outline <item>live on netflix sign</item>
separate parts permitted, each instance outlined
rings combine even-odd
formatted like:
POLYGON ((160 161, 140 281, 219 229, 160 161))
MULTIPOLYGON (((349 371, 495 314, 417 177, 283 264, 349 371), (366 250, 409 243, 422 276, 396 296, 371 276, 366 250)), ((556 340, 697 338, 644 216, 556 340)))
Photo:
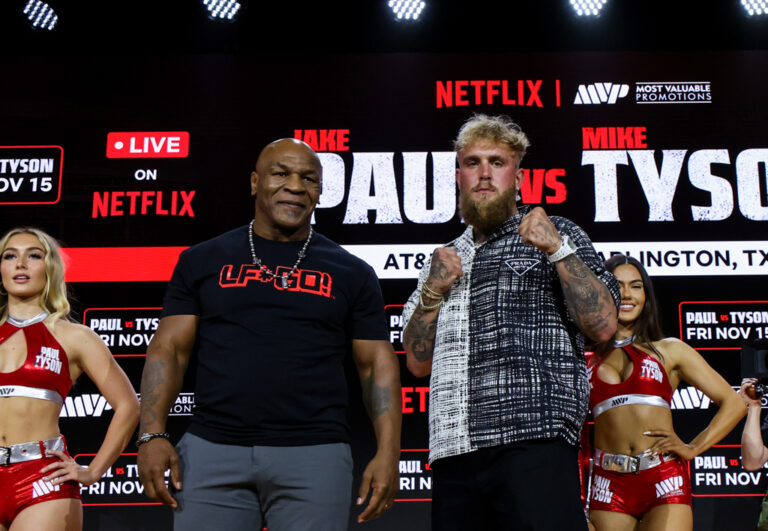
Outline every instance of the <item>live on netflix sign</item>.
POLYGON ((186 158, 189 153, 189 132, 109 132, 107 138, 106 154, 108 158, 186 158))

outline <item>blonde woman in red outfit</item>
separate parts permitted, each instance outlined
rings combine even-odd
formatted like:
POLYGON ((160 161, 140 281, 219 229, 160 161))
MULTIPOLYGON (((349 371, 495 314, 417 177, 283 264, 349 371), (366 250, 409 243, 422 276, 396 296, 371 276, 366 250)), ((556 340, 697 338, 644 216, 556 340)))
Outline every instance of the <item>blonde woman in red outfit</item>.
POLYGON ((63 264, 56 241, 44 232, 31 228, 18 228, 8 232, 0 240, 0 440, 0 531, 48 530, 55 531, 74 531, 82 529, 82 507, 80 499, 80 486, 97 482, 128 443, 138 421, 138 402, 133 387, 100 338, 88 328, 67 320, 70 309, 67 299, 63 264), (72 384, 85 371, 115 411, 102 444, 89 466, 79 466, 68 453, 58 423, 62 403, 72 384))
POLYGON ((605 265, 618 279, 621 292, 621 303, 614 342, 598 345, 588 367, 591 388, 590 407, 595 420, 594 433, 593 470, 589 497, 590 521, 598 531, 660 530, 681 531, 692 528, 691 487, 685 462, 702 453, 727 435, 745 414, 744 404, 733 389, 695 350, 676 338, 665 338, 661 331, 657 304, 650 279, 641 264, 631 257, 617 255, 608 260, 605 265), (670 405, 673 391, 683 381, 695 386, 720 407, 709 425, 687 444, 675 433, 670 405))

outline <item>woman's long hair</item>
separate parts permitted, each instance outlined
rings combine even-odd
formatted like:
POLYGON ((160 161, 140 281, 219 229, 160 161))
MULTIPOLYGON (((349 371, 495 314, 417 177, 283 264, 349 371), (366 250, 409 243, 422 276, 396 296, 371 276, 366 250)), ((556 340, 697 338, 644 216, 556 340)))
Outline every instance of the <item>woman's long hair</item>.
MULTIPOLYGON (((43 307, 51 314, 46 320, 51 323, 59 319, 66 319, 69 315, 71 308, 68 300, 66 284, 64 278, 65 267, 60 252, 60 245, 55 239, 40 229, 29 227, 19 227, 10 230, 0 238, 0 253, 4 253, 9 241, 13 236, 21 234, 31 234, 38 238, 45 252, 46 285, 40 299, 43 307)), ((4 323, 8 316, 8 291, 3 287, 0 291, 0 324, 4 323)))
MULTIPOLYGON (((653 346, 652 342, 662 340, 665 336, 661 328, 659 309, 652 282, 647 272, 640 262, 633 257, 617 254, 605 261, 605 268, 612 273, 619 265, 629 265, 634 267, 639 273, 641 277, 645 294, 645 304, 640 314, 633 324, 633 331, 636 342, 648 348, 661 357, 661 353, 653 346)), ((610 341, 597 344, 594 348, 594 362, 601 360, 614 349, 614 339, 610 341)))

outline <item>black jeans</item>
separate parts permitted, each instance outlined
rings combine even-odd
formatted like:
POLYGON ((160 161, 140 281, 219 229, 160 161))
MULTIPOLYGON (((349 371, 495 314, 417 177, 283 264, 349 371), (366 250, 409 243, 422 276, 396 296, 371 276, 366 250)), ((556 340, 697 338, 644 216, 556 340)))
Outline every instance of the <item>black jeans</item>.
POLYGON ((578 449, 559 438, 522 442, 482 449, 467 454, 437 460, 432 464, 433 482, 432 531, 487 531, 525 530, 558 531, 571 530, 585 531, 587 527, 585 514, 582 506, 578 468, 578 449))

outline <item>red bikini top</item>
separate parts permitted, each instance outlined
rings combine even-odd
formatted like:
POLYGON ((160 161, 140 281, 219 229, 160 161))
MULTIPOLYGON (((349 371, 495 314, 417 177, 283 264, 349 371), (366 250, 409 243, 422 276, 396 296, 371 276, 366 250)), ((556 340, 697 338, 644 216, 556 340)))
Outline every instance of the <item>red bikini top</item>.
POLYGON ((0 344, 19 330, 23 331, 27 346, 27 356, 23 365, 17 370, 0 374, 0 398, 17 396, 50 400, 62 405, 64 397, 68 394, 72 386, 67 356, 64 350, 42 321, 49 315, 45 312, 25 321, 19 321, 11 317, 0 327, 0 344))
POLYGON ((590 406, 594 419, 607 410, 624 405, 639 404, 653 405, 669 408, 674 391, 671 386, 666 372, 662 364, 652 356, 631 345, 622 347, 633 363, 633 371, 627 379, 617 384, 606 383, 598 377, 598 370, 604 359, 587 369, 591 389, 590 396, 590 406))

